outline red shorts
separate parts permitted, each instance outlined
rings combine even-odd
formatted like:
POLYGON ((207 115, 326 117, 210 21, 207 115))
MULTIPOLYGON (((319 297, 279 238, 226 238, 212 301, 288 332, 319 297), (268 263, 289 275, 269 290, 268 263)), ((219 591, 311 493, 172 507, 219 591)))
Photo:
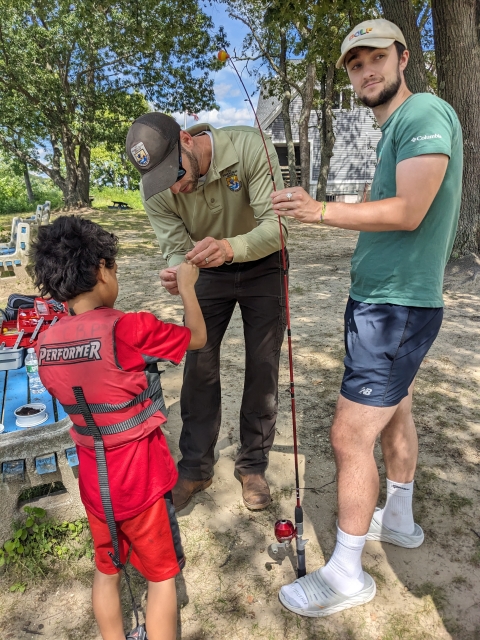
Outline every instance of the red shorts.
MULTIPOLYGON (((185 564, 179 529, 171 496, 169 492, 143 512, 129 519, 116 522, 119 545, 120 561, 124 564, 131 547, 130 563, 148 580, 152 582, 158 582, 167 580, 177 575, 185 564)), ((101 520, 87 510, 87 515, 89 522, 94 544, 96 566, 101 573, 108 574, 115 574, 120 571, 113 564, 108 552, 114 553, 110 533, 106 521, 101 520)))

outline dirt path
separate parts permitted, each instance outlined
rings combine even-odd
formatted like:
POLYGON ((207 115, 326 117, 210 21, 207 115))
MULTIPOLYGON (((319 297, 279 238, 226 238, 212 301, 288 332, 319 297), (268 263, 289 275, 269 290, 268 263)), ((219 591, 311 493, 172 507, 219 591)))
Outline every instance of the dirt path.
MULTIPOLYGON (((234 458, 238 443, 238 418, 243 379, 243 341, 239 313, 234 316, 222 347, 223 421, 217 448, 218 459, 213 487, 198 496, 179 517, 188 563, 178 584, 181 603, 179 637, 188 640, 212 639, 245 640, 252 638, 300 640, 475 640, 480 638, 480 538, 479 477, 480 423, 479 396, 480 378, 480 295, 473 291, 448 293, 443 330, 420 370, 416 386, 415 415, 420 441, 420 462, 415 491, 415 516, 427 534, 425 542, 418 550, 405 550, 368 541, 363 562, 377 582, 378 596, 368 605, 322 620, 300 618, 283 609, 276 596, 281 585, 294 579, 291 554, 276 559, 269 551, 276 517, 293 517, 293 463, 286 349, 282 353, 278 431, 267 474, 276 499, 267 511, 252 515, 242 505, 240 484, 233 478, 234 458)), ((356 240, 356 233, 293 224, 291 234, 291 297, 299 428, 302 486, 315 488, 304 493, 308 570, 321 566, 333 551, 335 536, 335 472, 328 436, 343 369, 343 311, 349 284, 349 262, 356 240)), ((83 561, 30 588, 23 594, 5 594, 6 582, 2 580, 0 623, 4 638, 22 639, 39 637, 28 632, 43 619, 42 638, 72 640, 97 637, 89 606, 90 563, 83 561)), ((180 322, 182 313, 179 301, 162 291, 156 274, 162 265, 148 222, 142 213, 98 214, 91 216, 119 234, 123 249, 119 263, 120 295, 117 307, 123 310, 151 310, 167 320, 180 322)), ((182 370, 168 365, 162 381, 171 416, 165 431, 174 456, 178 456, 178 439, 180 431, 179 400, 182 370)), ((138 576, 134 577, 137 596, 144 601, 144 581, 138 576)), ((379 472, 384 480, 384 470, 377 446, 379 472)), ((1 282, 0 299, 5 294, 7 283, 1 282)))

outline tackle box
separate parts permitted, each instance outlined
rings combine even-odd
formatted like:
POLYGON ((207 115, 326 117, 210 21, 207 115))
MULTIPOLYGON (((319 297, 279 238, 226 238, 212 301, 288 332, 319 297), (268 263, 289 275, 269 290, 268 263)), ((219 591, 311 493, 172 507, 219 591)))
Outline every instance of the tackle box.
POLYGON ((4 348, 11 348, 15 346, 19 333, 23 331, 23 335, 18 346, 19 347, 30 347, 34 346, 38 334, 48 329, 50 325, 69 313, 65 304, 39 298, 34 299, 34 307, 30 309, 18 309, 17 320, 5 320, 1 322, 1 330, 0 342, 4 348), (34 333, 35 339, 31 340, 34 333), (40 328, 36 331, 39 324, 40 328))

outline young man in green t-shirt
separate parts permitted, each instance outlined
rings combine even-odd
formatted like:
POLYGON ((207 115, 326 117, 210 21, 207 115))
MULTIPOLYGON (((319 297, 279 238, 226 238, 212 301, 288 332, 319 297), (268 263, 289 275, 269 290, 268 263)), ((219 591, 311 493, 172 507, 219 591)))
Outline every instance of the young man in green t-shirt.
POLYGON ((404 36, 396 25, 384 19, 362 22, 345 38, 337 66, 344 65, 356 94, 363 103, 372 108, 383 135, 377 149, 377 165, 369 203, 352 204, 315 202, 302 188, 285 189, 271 195, 276 212, 306 223, 317 223, 361 231, 352 261, 350 294, 345 315, 345 371, 331 434, 337 469, 338 491, 337 545, 326 566, 282 588, 279 599, 289 609, 304 616, 326 616, 369 601, 375 596, 375 582, 362 570, 361 556, 365 540, 377 540, 408 548, 420 547, 425 537, 420 526, 414 523, 412 511, 413 482, 419 446, 411 409, 414 380, 422 360, 439 332, 443 313, 442 289, 444 268, 450 254, 456 230, 461 200, 462 162, 462 135, 458 118, 450 105, 430 93, 412 95, 405 83, 404 72, 409 57, 404 36), (375 439, 380 435, 387 476, 387 499, 384 509, 375 509, 380 485, 373 453, 375 439))

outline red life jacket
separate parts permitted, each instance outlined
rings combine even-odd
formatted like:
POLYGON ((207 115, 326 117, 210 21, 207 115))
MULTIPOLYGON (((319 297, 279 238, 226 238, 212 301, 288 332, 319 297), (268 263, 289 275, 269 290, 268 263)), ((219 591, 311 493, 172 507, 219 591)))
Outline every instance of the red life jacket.
POLYGON ((103 438, 105 449, 111 449, 136 440, 140 440, 166 421, 166 411, 158 372, 155 365, 151 365, 141 372, 123 371, 116 360, 114 330, 116 322, 125 314, 116 310, 102 307, 76 316, 64 317, 42 334, 38 338, 37 351, 40 377, 45 387, 63 406, 73 423, 70 434, 76 444, 93 449, 94 444, 74 395, 73 387, 81 387, 90 410, 103 438))

